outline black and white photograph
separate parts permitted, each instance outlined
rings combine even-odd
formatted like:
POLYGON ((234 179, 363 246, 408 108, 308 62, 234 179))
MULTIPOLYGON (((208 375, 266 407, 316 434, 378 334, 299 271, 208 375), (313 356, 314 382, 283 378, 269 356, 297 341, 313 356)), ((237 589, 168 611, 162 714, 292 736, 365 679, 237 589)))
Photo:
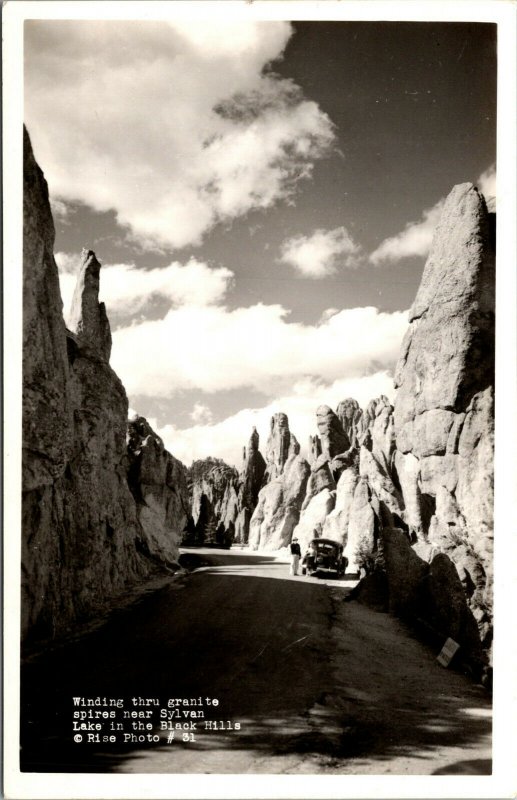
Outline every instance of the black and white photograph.
POLYGON ((240 3, 7 2, 5 12, 7 83, 3 114, 10 117, 3 162, 13 184, 7 188, 4 314, 6 419, 13 421, 5 449, 6 637, 6 797, 508 797, 512 725, 503 720, 515 701, 515 682, 505 689, 517 643, 508 617, 515 538, 514 472, 504 455, 515 448, 515 341, 501 359, 502 338, 516 339, 508 309, 515 283, 514 152, 504 135, 515 131, 514 83, 504 91, 515 3, 436 3, 426 18, 420 3, 240 3))

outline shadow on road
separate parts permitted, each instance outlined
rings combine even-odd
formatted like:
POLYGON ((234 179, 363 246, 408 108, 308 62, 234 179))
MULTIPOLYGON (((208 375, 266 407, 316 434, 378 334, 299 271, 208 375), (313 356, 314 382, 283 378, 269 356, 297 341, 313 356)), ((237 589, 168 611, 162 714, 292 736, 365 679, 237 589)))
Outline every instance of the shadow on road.
MULTIPOLYGON (((468 748, 490 732, 490 721, 485 714, 464 714, 464 700, 444 671, 439 690, 428 690, 425 669, 422 674, 420 695, 406 708, 394 691, 394 676, 384 685, 377 677, 366 674, 347 686, 346 663, 342 664, 344 687, 336 693, 336 682, 328 663, 334 651, 330 633, 334 606, 324 583, 287 578, 285 564, 268 564, 269 558, 227 555, 230 561, 193 572, 183 581, 165 588, 113 616, 101 629, 26 664, 22 669, 21 692, 22 770, 48 772, 234 772, 238 758, 257 759, 285 755, 318 757, 321 768, 347 772, 347 759, 362 759, 366 767, 405 754, 421 753, 423 775, 432 773, 434 749, 449 746, 468 748), (73 740, 72 721, 74 696, 122 699, 125 708, 134 708, 132 697, 155 698, 165 708, 169 698, 213 697, 219 700, 218 709, 204 707, 205 718, 196 722, 196 741, 152 744, 76 744, 73 740), (240 722, 240 730, 204 730, 205 721, 240 722), (249 571, 279 568, 285 580, 249 571)), ((153 706, 153 730, 159 730, 159 717, 153 706)), ((473 698, 482 705, 482 694, 473 698)), ((343 635, 355 636, 353 629, 343 635)))

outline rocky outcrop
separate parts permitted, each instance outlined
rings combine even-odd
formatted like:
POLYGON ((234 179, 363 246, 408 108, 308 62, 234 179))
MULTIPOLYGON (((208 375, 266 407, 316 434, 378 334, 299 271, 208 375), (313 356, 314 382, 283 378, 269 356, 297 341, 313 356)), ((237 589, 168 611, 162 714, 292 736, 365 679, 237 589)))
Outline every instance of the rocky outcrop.
POLYGON ((343 430, 351 444, 356 443, 360 436, 363 430, 363 421, 362 423, 363 412, 358 403, 354 398, 348 398, 339 403, 336 410, 336 414, 342 426, 343 430))
POLYGON ((296 455, 300 452, 300 447, 296 439, 289 429, 289 425, 287 415, 281 412, 273 415, 270 424, 270 431, 266 447, 266 468, 263 480, 264 485, 280 476, 289 457, 296 455))
MULTIPOLYGON (((281 474, 267 483, 260 491, 257 504, 250 522, 249 545, 254 549, 276 550, 289 545, 293 531, 299 520, 301 507, 305 494, 310 471, 309 463, 299 455, 299 446, 294 436, 289 433, 290 445, 288 458, 283 465, 281 474)), ((275 417, 282 417, 282 429, 289 431, 287 417, 283 413, 272 418, 272 431, 277 427, 274 423, 275 417)))
POLYGON ((306 495, 302 509, 307 508, 313 497, 326 490, 335 494, 336 483, 343 468, 350 465, 355 446, 351 448, 349 439, 344 430, 340 420, 329 406, 323 405, 316 410, 316 418, 319 435, 310 438, 309 446, 310 452, 311 472, 306 495))
POLYGON ((218 544, 222 546, 230 546, 235 536, 235 525, 238 514, 239 477, 236 469, 215 457, 194 461, 188 471, 188 478, 193 529, 194 535, 186 538, 184 542, 218 544))
POLYGON ((137 415, 128 421, 127 435, 128 471, 128 485, 136 504, 137 518, 140 525, 140 531, 136 540, 139 551, 159 563, 170 565, 175 563, 178 557, 179 534, 184 530, 190 512, 186 470, 185 466, 165 449, 163 442, 143 417, 137 415))
POLYGON ((80 338, 83 349, 90 349, 92 355, 96 355, 109 362, 112 344, 110 327, 104 303, 99 303, 100 275, 101 266, 92 250, 83 249, 81 264, 72 301, 69 319, 69 329, 80 338))
POLYGON ((63 318, 58 273, 53 254, 55 231, 49 204, 47 184, 41 171, 35 162, 28 134, 24 130, 23 245, 23 424, 22 478, 25 491, 51 485, 63 473, 73 447, 73 410, 71 405, 66 330, 63 318))
MULTIPOLYGON (((128 404, 124 387, 109 365, 109 326, 98 300, 98 261, 89 250, 84 255, 74 307, 75 332, 67 331, 63 321, 57 269, 53 255, 54 231, 45 179, 33 157, 29 136, 24 133, 23 372, 22 633, 25 642, 66 632, 69 626, 107 608, 117 594, 157 571, 156 559, 149 558, 150 539, 139 519, 139 512, 128 484, 128 456, 126 434, 128 404)), ((162 518, 168 519, 171 541, 166 560, 173 559, 182 519, 175 526, 166 508, 162 518)), ((160 542, 161 551, 165 558, 165 541, 160 542)))
POLYGON ((446 202, 410 317, 395 376, 397 392, 394 408, 385 396, 372 400, 363 411, 350 397, 339 404, 336 415, 327 405, 317 409, 318 434, 309 441, 311 474, 296 535, 304 541, 311 532, 343 543, 349 572, 384 574, 377 584, 388 588, 390 609, 423 622, 444 637, 451 636, 474 657, 490 647, 493 528, 494 222, 481 195, 470 183, 455 187, 446 202))
POLYGON ((344 470, 341 475, 336 487, 335 506, 325 520, 322 531, 322 537, 346 544, 348 540, 348 534, 353 502, 356 488, 359 480, 359 471, 355 465, 344 470))
POLYGON ((342 540, 345 545, 344 553, 348 561, 348 572, 360 574, 362 569, 366 569, 372 554, 377 550, 379 523, 379 519, 374 509, 374 505, 372 501, 372 491, 365 477, 359 479, 355 488, 348 519, 348 527, 342 535, 342 540))
POLYGON ((480 634, 475 617, 470 609, 465 589, 452 561, 446 554, 435 551, 429 560, 420 557, 406 535, 401 530, 385 528, 382 533, 383 555, 388 584, 389 609, 401 617, 421 623, 443 643, 449 636, 460 645, 462 655, 481 667, 485 659, 480 634))
POLYGON ((359 572, 376 545, 381 524, 391 525, 402 518, 404 505, 401 493, 391 477, 390 466, 394 451, 393 409, 388 400, 383 396, 372 401, 364 412, 360 410, 357 402, 349 398, 338 405, 339 416, 327 406, 321 406, 316 413, 319 436, 311 440, 313 456, 310 478, 299 524, 295 532, 299 539, 303 539, 310 528, 313 535, 332 539, 344 545, 350 572, 359 572), (323 509, 327 509, 327 516, 323 517, 323 509))
POLYGON ((259 449, 259 434, 254 426, 249 442, 248 447, 243 449, 243 466, 240 478, 240 485, 238 497, 238 513, 235 532, 235 541, 244 544, 248 542, 249 534, 249 527, 252 515, 258 501, 258 497, 264 478, 266 463, 259 449))
POLYGON ((323 405, 316 410, 316 418, 321 446, 322 454, 327 456, 329 461, 340 454, 348 450, 350 446, 350 441, 343 429, 343 427, 338 417, 329 406, 323 405))
POLYGON ((443 552, 453 561, 486 644, 490 636, 493 535, 493 429, 494 331, 494 246, 491 221, 483 198, 471 184, 455 186, 447 199, 415 301, 410 312, 410 326, 405 338, 395 377, 397 392, 394 415, 397 454, 395 462, 407 508, 406 519, 421 551, 443 552))
POLYGON ((293 536, 297 537, 303 552, 307 547, 310 541, 315 538, 321 538, 326 521, 328 517, 335 507, 336 499, 336 491, 326 488, 310 498, 309 502, 305 507, 301 515, 300 520, 293 532, 293 536))

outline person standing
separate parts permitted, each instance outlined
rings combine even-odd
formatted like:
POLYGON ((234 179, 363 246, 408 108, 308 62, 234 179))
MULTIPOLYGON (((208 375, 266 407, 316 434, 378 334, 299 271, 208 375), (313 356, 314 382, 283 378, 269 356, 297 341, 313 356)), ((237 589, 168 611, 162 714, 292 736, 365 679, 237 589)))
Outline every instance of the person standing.
POLYGON ((301 555, 301 551, 300 546, 296 537, 292 541, 290 547, 291 557, 291 561, 290 574, 296 576, 298 573, 298 568, 299 562, 301 555))

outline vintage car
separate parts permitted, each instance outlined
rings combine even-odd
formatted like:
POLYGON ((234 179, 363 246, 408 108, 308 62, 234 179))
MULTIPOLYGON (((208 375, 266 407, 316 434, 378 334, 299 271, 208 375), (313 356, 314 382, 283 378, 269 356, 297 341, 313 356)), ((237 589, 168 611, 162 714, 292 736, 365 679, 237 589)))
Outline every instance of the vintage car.
POLYGON ((302 574, 310 576, 311 575, 331 572, 336 574, 337 578, 345 574, 347 561, 343 556, 343 546, 337 542, 329 539, 317 538, 312 540, 309 544, 307 552, 302 559, 302 574))

